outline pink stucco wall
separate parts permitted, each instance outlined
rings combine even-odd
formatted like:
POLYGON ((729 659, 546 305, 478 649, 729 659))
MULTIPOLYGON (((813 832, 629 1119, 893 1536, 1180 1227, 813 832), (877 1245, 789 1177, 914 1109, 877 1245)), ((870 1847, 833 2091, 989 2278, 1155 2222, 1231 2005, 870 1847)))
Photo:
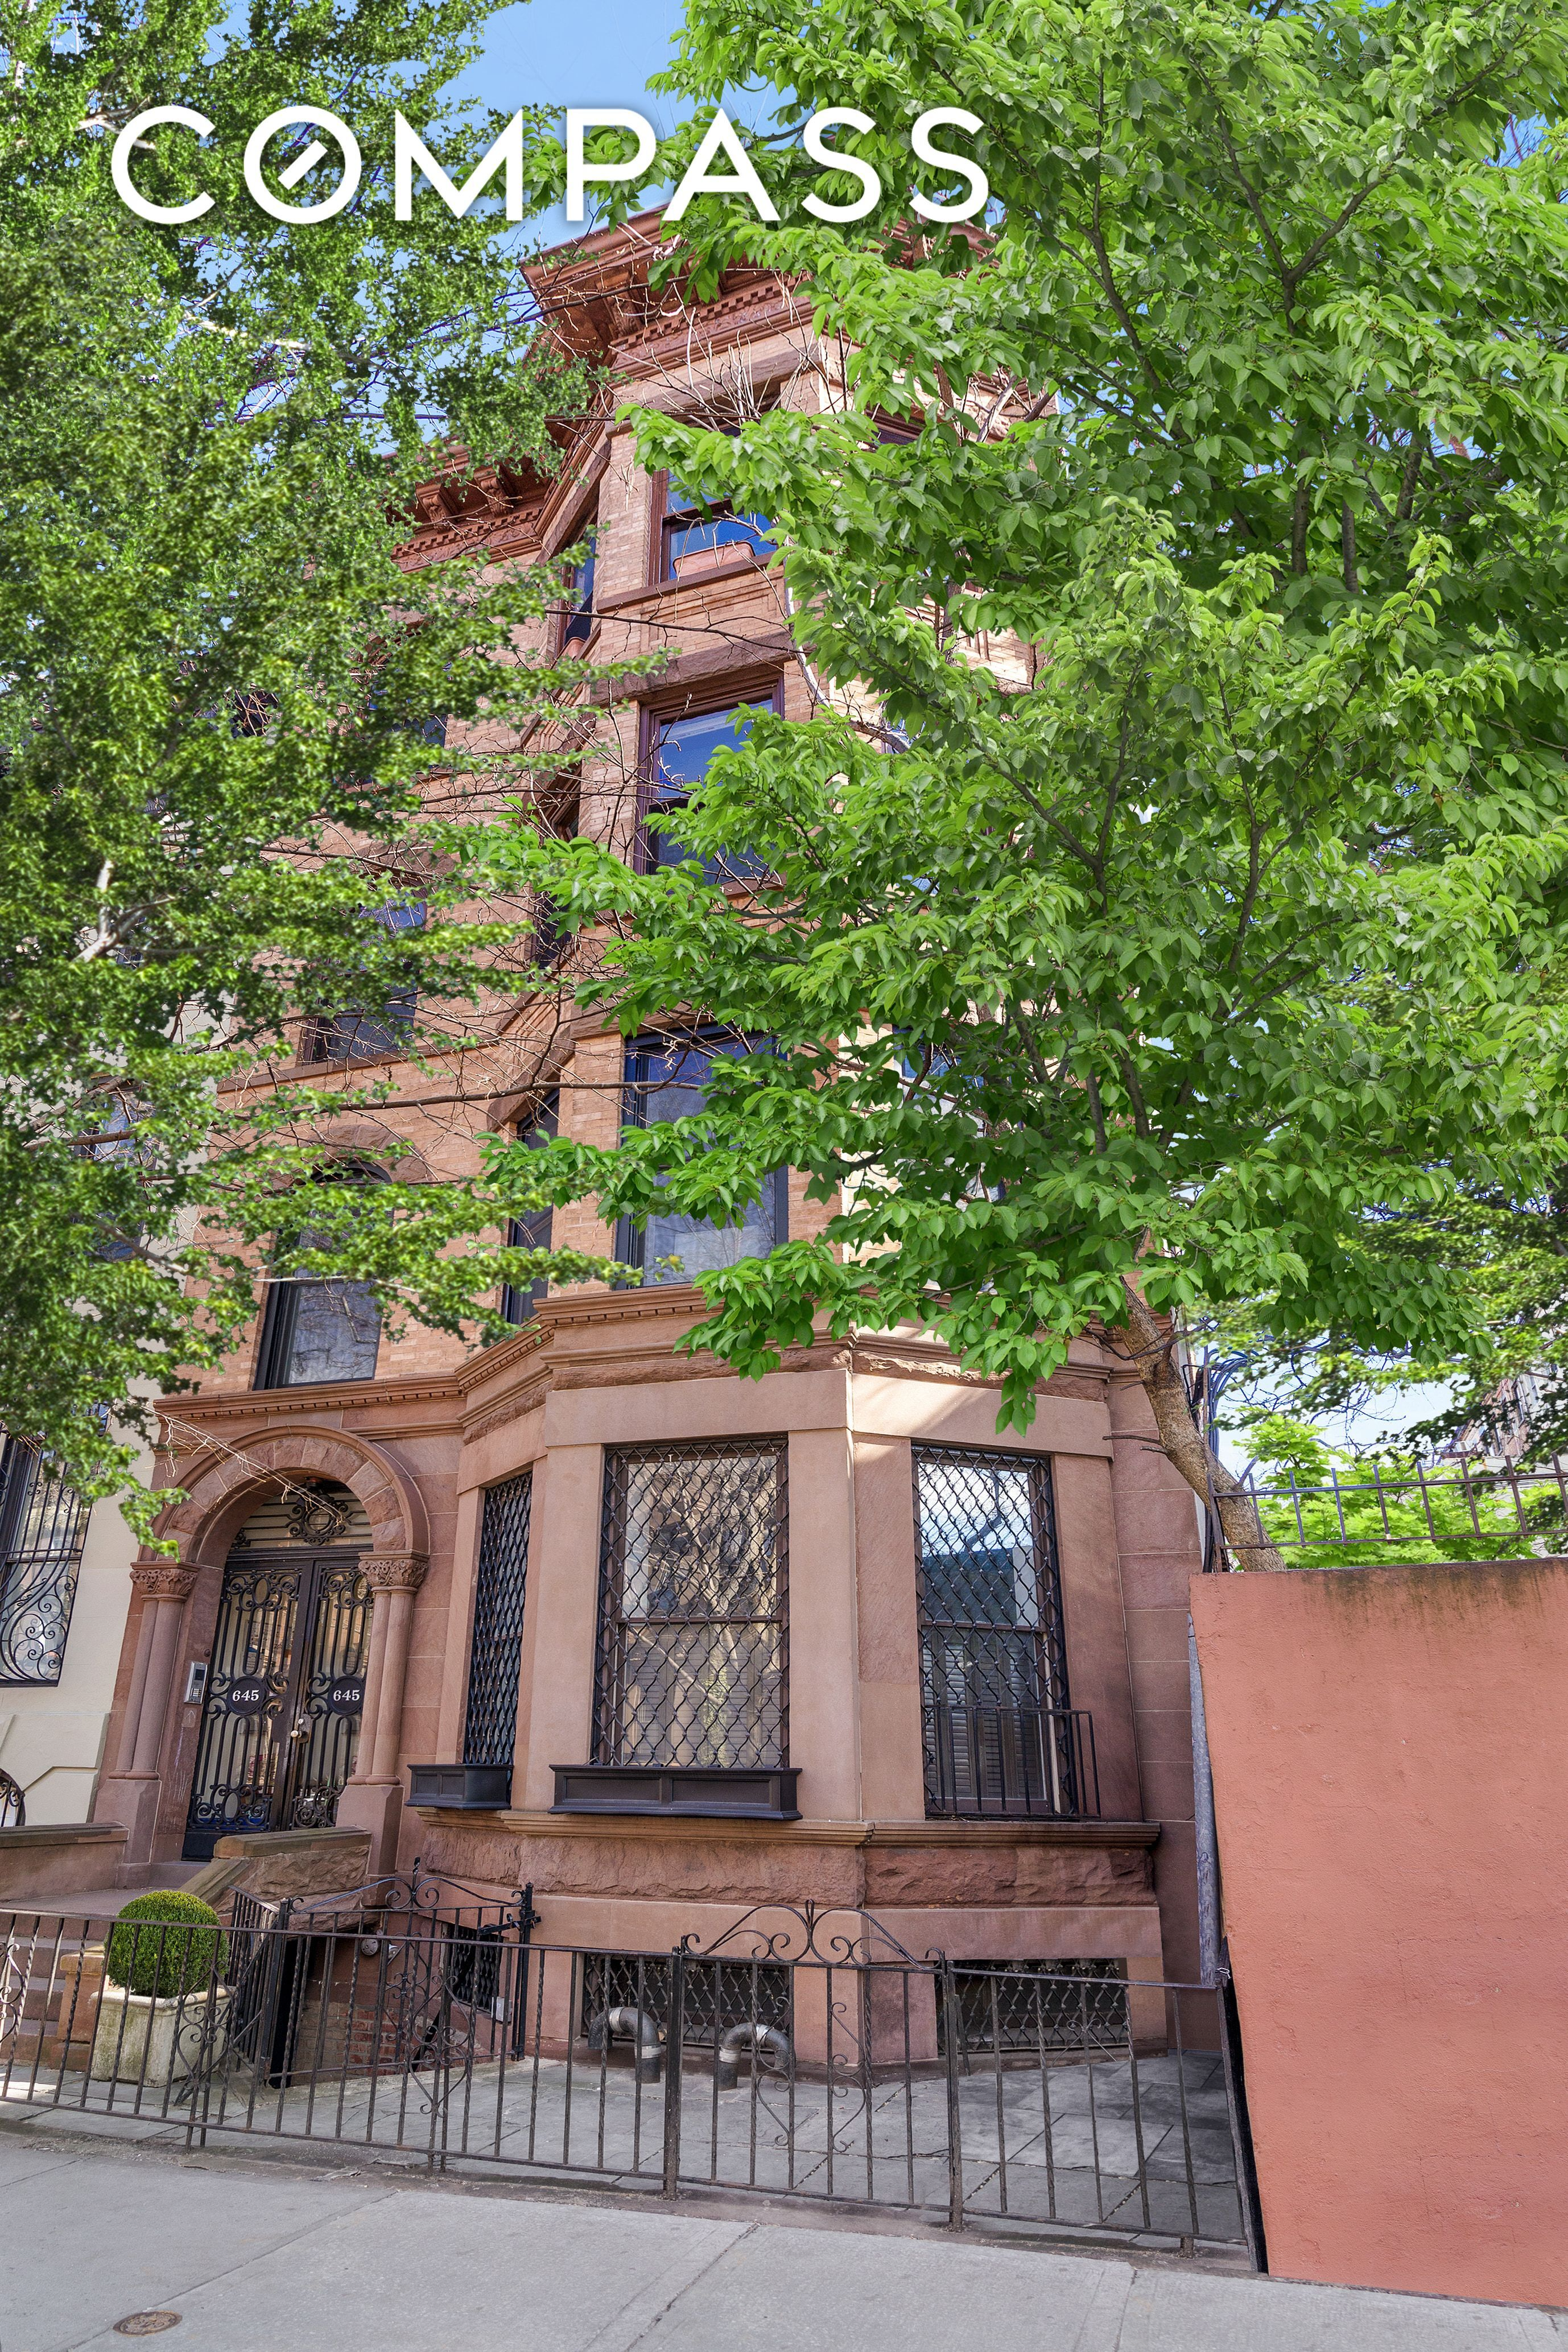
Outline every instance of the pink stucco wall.
POLYGON ((1214 1768, 1226 1919, 1234 1969, 1271 2271, 1287 2276, 1500 2300, 1568 2305, 1568 1565, 1536 1563, 1194 1578, 1192 1595, 1214 1768))

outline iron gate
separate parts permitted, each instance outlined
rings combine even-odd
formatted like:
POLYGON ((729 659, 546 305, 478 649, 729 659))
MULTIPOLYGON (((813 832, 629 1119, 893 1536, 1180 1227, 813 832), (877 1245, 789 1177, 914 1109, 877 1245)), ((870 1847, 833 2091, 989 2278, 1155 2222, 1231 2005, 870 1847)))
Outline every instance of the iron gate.
POLYGON ((331 1825, 340 1791, 352 1772, 363 1705, 371 1601, 357 1553, 279 1551, 234 1554, 226 1568, 211 1660, 184 1850, 186 1859, 210 1858, 218 1838, 230 1832, 331 1825))
MULTIPOLYGON (((956 2228, 998 2220, 1070 2235, 1116 2234, 1173 2246, 1253 2244, 1243 2121, 1231 2102, 1213 1989, 1141 1981, 1104 1964, 960 1963, 907 1953, 868 1914, 769 1906, 705 1945, 691 1937, 663 1956, 534 1944, 529 1889, 500 1904, 418 1873, 326 1900, 271 1907, 243 1897, 200 1982, 158 1996, 174 2026, 156 2062, 152 2034, 128 2034, 126 2002, 94 1974, 106 1921, 0 1916, 0 2099, 158 2122, 187 2144, 237 2133, 352 2147, 387 2162, 418 2153, 432 2168, 488 2171, 499 2167, 664 2194, 716 2189, 908 2212, 956 2228)), ((184 1930, 146 1923, 154 1953, 184 1930)))

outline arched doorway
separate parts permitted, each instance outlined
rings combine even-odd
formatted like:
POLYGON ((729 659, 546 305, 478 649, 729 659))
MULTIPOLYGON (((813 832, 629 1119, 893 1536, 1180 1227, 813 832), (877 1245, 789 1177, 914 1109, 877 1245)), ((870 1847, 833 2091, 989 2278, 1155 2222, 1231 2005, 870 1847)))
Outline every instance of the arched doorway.
POLYGON ((292 1481, 252 1512, 233 1539, 225 1565, 183 1853, 187 1859, 209 1858, 219 1837, 235 1832, 328 1826, 334 1821, 339 1794, 353 1771, 363 1711, 371 1617, 370 1588, 360 1560, 374 1540, 363 1506, 346 1486, 323 1479, 292 1481))

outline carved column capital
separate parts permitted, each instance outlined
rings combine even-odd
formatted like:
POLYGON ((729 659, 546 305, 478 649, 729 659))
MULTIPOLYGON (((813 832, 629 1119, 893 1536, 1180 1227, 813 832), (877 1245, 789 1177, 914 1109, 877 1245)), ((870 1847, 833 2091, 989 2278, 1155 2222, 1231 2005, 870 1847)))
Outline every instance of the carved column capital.
POLYGON ((153 1559, 135 1561, 131 1571, 133 1591, 155 1600, 183 1602, 188 1599, 197 1581, 198 1570, 173 1559, 153 1559))
POLYGON ((427 1556, 416 1553, 372 1553, 362 1556, 360 1565, 374 1592, 416 1591, 423 1582, 428 1567, 427 1556))

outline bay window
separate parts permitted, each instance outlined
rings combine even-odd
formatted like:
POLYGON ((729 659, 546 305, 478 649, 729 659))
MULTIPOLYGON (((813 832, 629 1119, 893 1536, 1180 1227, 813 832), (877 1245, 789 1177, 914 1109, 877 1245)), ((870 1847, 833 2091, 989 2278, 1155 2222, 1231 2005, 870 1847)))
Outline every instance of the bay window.
POLYGON ((773 551, 771 520, 756 511, 738 511, 730 500, 703 501, 672 476, 665 478, 660 530, 661 579, 685 581, 741 560, 765 561, 773 551))
POLYGON ((913 1450, 921 1689, 927 1811, 933 1815, 1013 1814, 1072 1815, 1097 1809, 1091 1723, 1068 1706, 1049 1465, 1037 1455, 916 1444, 913 1450))
POLYGON ((721 1771, 766 1771, 787 1764, 786 1441, 766 1437, 613 1449, 606 1454, 602 1545, 595 1758, 599 1766, 700 1768, 721 1771))

